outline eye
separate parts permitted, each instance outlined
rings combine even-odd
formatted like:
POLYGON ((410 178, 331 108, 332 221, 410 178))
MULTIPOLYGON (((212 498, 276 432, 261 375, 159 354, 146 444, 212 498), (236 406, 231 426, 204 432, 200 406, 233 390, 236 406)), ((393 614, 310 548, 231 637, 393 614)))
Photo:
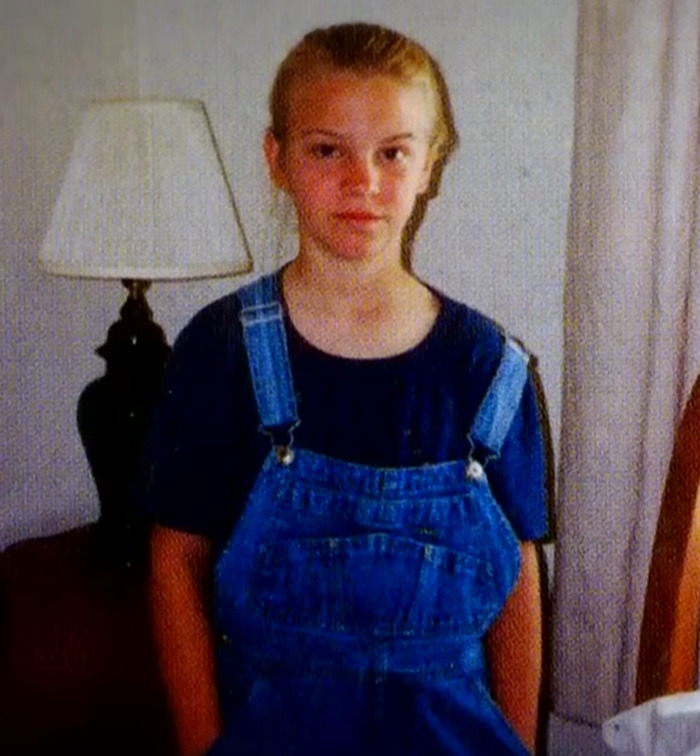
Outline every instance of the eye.
POLYGON ((381 156, 384 161, 388 163, 401 163, 405 162, 408 156, 408 152, 405 147, 398 145, 391 145, 393 146, 386 147, 382 149, 381 156))
POLYGON ((313 156, 323 160, 334 159, 340 157, 341 151, 337 145, 329 142, 322 142, 311 145, 310 151, 313 156))

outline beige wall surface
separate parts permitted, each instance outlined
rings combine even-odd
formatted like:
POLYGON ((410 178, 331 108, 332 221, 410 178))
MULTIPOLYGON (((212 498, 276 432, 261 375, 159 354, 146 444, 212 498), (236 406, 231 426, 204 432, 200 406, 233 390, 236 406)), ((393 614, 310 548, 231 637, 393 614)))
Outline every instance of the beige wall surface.
MULTIPOLYGON (((83 387, 105 369, 93 351, 102 341, 124 298, 118 283, 55 278, 39 270, 37 258, 84 104, 94 99, 141 96, 186 97, 205 101, 258 270, 270 268, 281 259, 274 247, 293 243, 271 216, 274 201, 264 172, 260 144, 266 118, 267 88, 282 54, 306 29, 336 21, 364 19, 386 23, 420 39, 443 64, 462 141, 460 150, 446 170, 442 190, 418 236, 415 267, 430 283, 488 313, 526 343, 538 358, 556 440, 559 426, 562 338, 562 292, 572 133, 575 30, 575 0, 390 0, 354 0, 351 13, 343 0, 0 0, 0 400, 0 547, 29 536, 59 531, 96 518, 99 505, 75 423, 76 402, 83 387)), ((230 279, 186 284, 155 284, 148 299, 171 341, 196 309, 238 283, 230 279)))

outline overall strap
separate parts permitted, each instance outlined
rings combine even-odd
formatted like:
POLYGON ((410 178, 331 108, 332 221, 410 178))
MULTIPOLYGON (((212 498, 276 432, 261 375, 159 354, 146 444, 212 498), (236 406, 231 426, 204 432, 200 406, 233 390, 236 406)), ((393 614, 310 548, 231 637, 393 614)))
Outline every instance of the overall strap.
POLYGON ((278 274, 271 274, 241 288, 235 293, 242 305, 239 317, 243 328, 243 336, 262 429, 272 435, 281 431, 286 432, 287 440, 281 443, 288 446, 291 441, 290 432, 298 423, 297 409, 279 292, 278 274))
POLYGON ((479 408, 469 434, 472 448, 478 447, 484 450, 487 458, 497 458, 519 406, 528 375, 529 355, 514 341, 508 338, 504 341, 503 354, 495 375, 479 408))

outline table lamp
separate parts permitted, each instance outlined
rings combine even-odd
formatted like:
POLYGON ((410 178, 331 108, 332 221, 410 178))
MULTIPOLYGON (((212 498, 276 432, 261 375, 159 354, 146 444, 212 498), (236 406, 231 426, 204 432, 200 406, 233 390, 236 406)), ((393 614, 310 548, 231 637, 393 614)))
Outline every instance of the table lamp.
POLYGON ((78 426, 101 502, 99 523, 108 551, 132 562, 145 544, 145 529, 132 502, 131 490, 137 470, 143 440, 170 348, 162 328, 154 322, 145 294, 153 280, 181 280, 237 274, 251 270, 251 257, 205 109, 200 101, 143 99, 94 102, 86 108, 40 253, 40 262, 47 272, 59 275, 120 280, 129 291, 118 320, 110 326, 106 342, 95 351, 106 361, 106 374, 88 385, 78 401, 78 426))

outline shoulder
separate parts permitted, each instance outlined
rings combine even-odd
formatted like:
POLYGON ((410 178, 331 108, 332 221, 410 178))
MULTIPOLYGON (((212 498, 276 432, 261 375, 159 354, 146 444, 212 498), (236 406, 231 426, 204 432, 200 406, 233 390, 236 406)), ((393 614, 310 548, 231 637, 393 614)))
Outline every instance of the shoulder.
POLYGON ((205 386, 209 389, 215 386, 225 387, 235 377, 244 371, 245 359, 243 341, 239 317, 240 305, 235 290, 209 303, 193 315, 174 341, 172 352, 168 360, 167 383, 170 389, 188 393, 205 386))
POLYGON ((238 287, 231 292, 210 303, 195 314, 185 327, 177 340, 185 342, 204 339, 227 340, 240 334, 240 316, 242 307, 252 305, 259 301, 270 301, 276 297, 279 273, 260 277, 238 287))
POLYGON ((206 340, 215 340, 228 337, 237 327, 240 309, 240 303, 234 291, 208 304, 196 313, 188 322, 178 336, 175 343, 176 347, 206 340))
POLYGON ((173 357, 175 361, 201 362, 201 365, 225 362, 230 366, 240 362, 243 350, 243 338, 241 321, 242 295, 251 290, 261 279, 248 284, 243 285, 211 302, 194 314, 179 334, 174 343, 173 357))
POLYGON ((517 353, 529 369, 536 368, 537 360, 520 338, 510 333, 497 321, 461 301, 451 298, 437 290, 433 289, 441 304, 441 313, 437 327, 442 345, 463 356, 467 354, 479 362, 499 362, 507 352, 517 353))
MULTIPOLYGON (((523 390, 499 456, 490 463, 489 481, 493 493, 521 540, 540 539, 546 533, 545 478, 545 452, 541 413, 532 375, 527 374, 523 390)), ((477 394, 484 395, 490 386, 502 359, 506 340, 511 340, 510 335, 495 321, 464 304, 445 297, 443 301, 448 328, 453 336, 455 353, 462 356, 454 358, 469 368, 469 385, 477 390, 477 394)), ((511 339, 517 343, 529 363, 529 355, 516 339, 511 339)))
POLYGON ((465 365, 471 370, 493 373, 502 354, 506 335, 502 327, 494 320, 468 305, 436 290, 434 291, 440 302, 441 308, 440 316, 436 325, 435 342, 448 363, 455 361, 465 365))
POLYGON ((494 320, 463 302, 454 299, 440 292, 436 292, 442 306, 444 316, 454 329, 465 338, 479 341, 491 346, 497 346, 503 342, 504 331, 494 320))

